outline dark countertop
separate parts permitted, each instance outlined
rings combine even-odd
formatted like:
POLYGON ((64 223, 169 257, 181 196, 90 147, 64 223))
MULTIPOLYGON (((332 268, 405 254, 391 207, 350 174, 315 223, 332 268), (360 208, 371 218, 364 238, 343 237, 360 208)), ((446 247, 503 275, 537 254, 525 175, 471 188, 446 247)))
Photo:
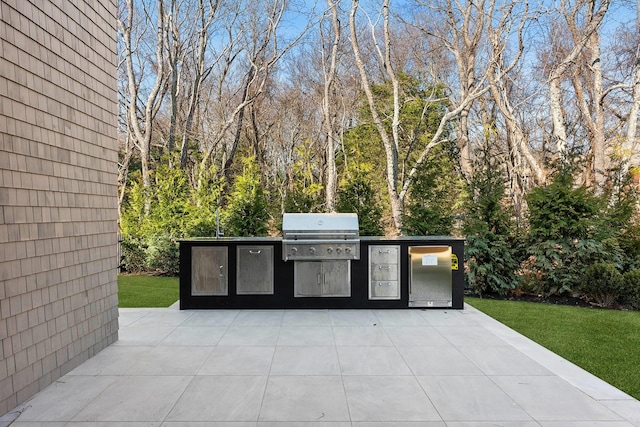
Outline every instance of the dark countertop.
MULTIPOLYGON (((264 237, 222 237, 218 238, 212 237, 201 237, 178 239, 178 242, 275 242, 282 241, 282 236, 266 236, 264 237)), ((465 241, 466 239, 462 237, 442 236, 393 236, 389 237, 383 236, 360 236, 360 241, 396 241, 400 242, 405 241, 441 241, 445 240, 452 241, 465 241)))
POLYGON ((214 237, 199 237, 179 239, 176 241, 181 242, 240 242, 244 241, 249 242, 273 242, 282 241, 282 237, 270 237, 266 236, 264 237, 222 237, 218 238, 214 237))

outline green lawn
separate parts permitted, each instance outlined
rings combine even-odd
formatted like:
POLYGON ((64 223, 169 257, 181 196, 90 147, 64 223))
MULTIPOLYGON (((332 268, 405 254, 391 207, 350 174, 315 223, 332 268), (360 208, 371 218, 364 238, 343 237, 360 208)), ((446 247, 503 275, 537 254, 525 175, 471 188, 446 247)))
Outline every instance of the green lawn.
POLYGON ((119 275, 118 279, 119 295, 118 293, 119 307, 124 308, 151 307, 168 307, 174 303, 179 299, 179 281, 177 277, 162 277, 139 275, 119 275))
POLYGON ((466 298, 465 302, 515 330, 627 393, 635 398, 640 400, 640 311, 623 311, 585 308, 536 303, 466 298))

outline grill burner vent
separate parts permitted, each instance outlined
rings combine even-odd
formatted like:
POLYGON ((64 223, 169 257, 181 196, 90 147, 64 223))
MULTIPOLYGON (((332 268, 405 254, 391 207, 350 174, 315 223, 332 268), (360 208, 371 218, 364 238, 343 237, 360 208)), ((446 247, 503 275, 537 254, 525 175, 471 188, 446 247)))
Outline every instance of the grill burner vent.
POLYGON ((283 240, 282 253, 284 261, 293 260, 356 260, 360 259, 359 225, 357 215, 353 213, 284 213, 283 218, 283 240))

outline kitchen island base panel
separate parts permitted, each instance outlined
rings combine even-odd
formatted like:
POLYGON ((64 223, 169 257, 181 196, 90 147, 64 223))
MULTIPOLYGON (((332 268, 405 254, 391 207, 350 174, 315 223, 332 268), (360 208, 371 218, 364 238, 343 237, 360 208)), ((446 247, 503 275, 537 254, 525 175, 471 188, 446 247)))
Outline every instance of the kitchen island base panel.
MULTIPOLYGON (((282 238, 254 238, 186 239, 180 241, 180 309, 189 309, 404 309, 408 308, 463 309, 464 277, 463 264, 460 260, 464 260, 464 239, 432 236, 387 238, 361 237, 360 260, 341 261, 340 269, 329 265, 307 269, 313 272, 313 277, 296 277, 298 269, 305 271, 309 261, 286 261, 282 259, 282 238), (415 285, 421 287, 420 292, 412 292, 412 258, 410 247, 417 253, 415 285), (203 294, 203 276, 209 281, 214 272, 219 280, 203 294), (436 280, 430 280, 428 264, 437 258, 441 267, 434 267, 436 280), (441 261, 443 248, 453 262, 441 261), (444 271, 444 264, 451 270, 444 271), (448 276, 451 283, 444 283, 448 276), (439 252, 436 257, 430 251, 439 252), (300 280, 308 282, 301 285, 300 280)), ((328 261, 313 261, 322 265, 328 261)))

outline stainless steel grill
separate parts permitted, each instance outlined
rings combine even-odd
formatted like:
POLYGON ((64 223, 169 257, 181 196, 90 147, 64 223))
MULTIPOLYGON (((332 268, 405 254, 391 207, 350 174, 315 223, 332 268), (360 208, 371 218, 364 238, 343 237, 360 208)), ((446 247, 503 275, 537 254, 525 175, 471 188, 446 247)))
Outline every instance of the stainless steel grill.
POLYGON ((357 215, 353 213, 285 213, 283 217, 283 234, 282 255, 284 261, 296 260, 360 260, 359 224, 357 215))

